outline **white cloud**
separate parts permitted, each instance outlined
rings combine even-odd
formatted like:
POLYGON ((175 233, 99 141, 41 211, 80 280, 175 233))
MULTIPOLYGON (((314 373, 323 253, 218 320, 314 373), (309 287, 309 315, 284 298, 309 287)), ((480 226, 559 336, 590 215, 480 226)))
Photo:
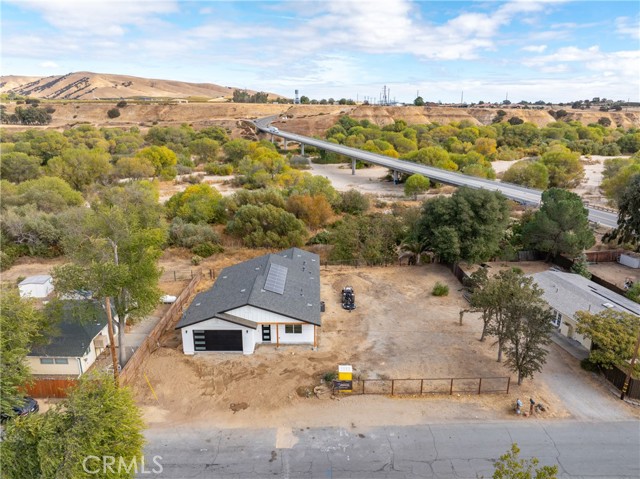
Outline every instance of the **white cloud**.
POLYGON ((45 61, 41 63, 40 62, 40 67, 48 69, 54 69, 59 68, 59 66, 56 62, 52 61, 45 61))
POLYGON ((627 17, 620 17, 616 18, 615 22, 616 26, 616 32, 621 35, 630 37, 636 39, 640 39, 640 15, 634 19, 627 17))
POLYGON ((529 46, 523 47, 522 50, 525 51, 537 53, 542 53, 546 50, 547 46, 548 45, 531 45, 529 46))
POLYGON ((157 22, 157 15, 176 13, 179 9, 175 0, 77 0, 4 0, 9 3, 13 3, 22 8, 39 12, 48 23, 59 29, 76 34, 98 36, 120 36, 124 34, 126 25, 151 25, 157 22))

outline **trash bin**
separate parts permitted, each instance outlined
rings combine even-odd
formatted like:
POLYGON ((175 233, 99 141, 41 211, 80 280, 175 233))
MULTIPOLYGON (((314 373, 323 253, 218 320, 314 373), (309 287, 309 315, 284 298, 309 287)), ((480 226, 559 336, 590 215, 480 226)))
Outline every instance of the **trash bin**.
POLYGON ((321 312, 325 312, 325 302, 323 301, 321 301, 320 306, 320 310, 321 312))

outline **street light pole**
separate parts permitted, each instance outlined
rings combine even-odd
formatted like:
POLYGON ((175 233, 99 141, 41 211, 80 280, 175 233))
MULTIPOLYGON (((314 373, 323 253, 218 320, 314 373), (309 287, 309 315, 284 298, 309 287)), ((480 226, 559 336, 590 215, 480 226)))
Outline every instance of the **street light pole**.
POLYGON ((107 315, 108 325, 108 331, 111 355, 113 367, 114 379, 117 388, 119 386, 119 372, 118 370, 119 366, 118 361, 116 355, 114 335, 113 326, 113 321, 110 301, 110 297, 107 296, 105 299, 105 303, 107 315))

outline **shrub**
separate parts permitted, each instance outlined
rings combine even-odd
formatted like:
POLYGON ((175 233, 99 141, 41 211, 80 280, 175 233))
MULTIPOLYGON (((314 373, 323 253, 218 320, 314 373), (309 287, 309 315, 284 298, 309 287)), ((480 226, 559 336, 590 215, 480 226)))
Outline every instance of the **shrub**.
POLYGON ((191 259, 191 263, 196 266, 200 264, 203 260, 203 258, 202 257, 198 255, 194 255, 191 259))
POLYGON ((599 366, 591 361, 589 357, 582 359, 580 363, 582 369, 583 369, 590 372, 599 372, 599 366))
POLYGON ((107 114, 110 119, 112 119, 116 118, 120 116, 120 112, 118 108, 113 108, 109 110, 108 110, 107 114))
POLYGON ((191 174, 181 179, 181 182, 184 183, 192 184, 192 185, 201 183, 203 178, 202 175, 196 174, 191 174))
POLYGON ((212 256, 214 254, 222 252, 223 248, 219 245, 211 242, 205 242, 197 245, 192 248, 192 252, 198 256, 205 258, 212 256))
POLYGON ((325 372, 322 377, 323 381, 327 383, 332 383, 336 378, 337 380, 337 373, 334 371, 328 371, 330 372, 325 372))
POLYGON ((439 282, 436 282, 436 283, 433 288, 432 293, 435 296, 447 296, 449 293, 449 287, 446 285, 439 282))
POLYGON ((369 209, 369 199, 364 195, 358 191, 353 189, 346 192, 341 193, 340 211, 355 215, 361 214, 365 212, 369 209))
POLYGON ((233 174, 233 167, 231 164, 227 164, 207 163, 205 166, 205 171, 207 174, 219 176, 228 176, 233 174))
POLYGON ((327 231, 325 230, 320 232, 311 238, 307 243, 308 245, 323 244, 330 244, 331 240, 331 234, 327 231))
POLYGON ((169 230, 169 240, 172 245, 192 249, 203 243, 210 243, 218 246, 220 240, 218 234, 209 226, 205 224, 195 224, 186 222, 180 218, 175 218, 171 224, 169 230))
POLYGON ((120 100, 117 104, 116 106, 119 108, 123 108, 127 106, 127 102, 124 100, 120 100))
POLYGON ((49 114, 53 114, 56 110, 55 108, 49 105, 50 106, 45 107, 45 112, 49 114))

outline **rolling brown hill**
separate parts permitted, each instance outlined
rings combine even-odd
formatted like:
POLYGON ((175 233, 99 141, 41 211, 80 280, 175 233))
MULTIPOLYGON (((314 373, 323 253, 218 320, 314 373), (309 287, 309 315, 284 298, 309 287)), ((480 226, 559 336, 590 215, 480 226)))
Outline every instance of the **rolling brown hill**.
MULTIPOLYGON (((203 97, 222 100, 227 98, 231 98, 235 87, 229 87, 208 83, 192 83, 168 80, 151 79, 122 75, 104 74, 88 72, 75 72, 70 74, 44 77, 33 77, 9 75, 0 77, 0 93, 12 91, 20 95, 46 99, 89 100, 131 98, 137 97, 148 98, 174 98, 203 97)), ((270 94, 270 98, 275 98, 279 95, 270 94)))

